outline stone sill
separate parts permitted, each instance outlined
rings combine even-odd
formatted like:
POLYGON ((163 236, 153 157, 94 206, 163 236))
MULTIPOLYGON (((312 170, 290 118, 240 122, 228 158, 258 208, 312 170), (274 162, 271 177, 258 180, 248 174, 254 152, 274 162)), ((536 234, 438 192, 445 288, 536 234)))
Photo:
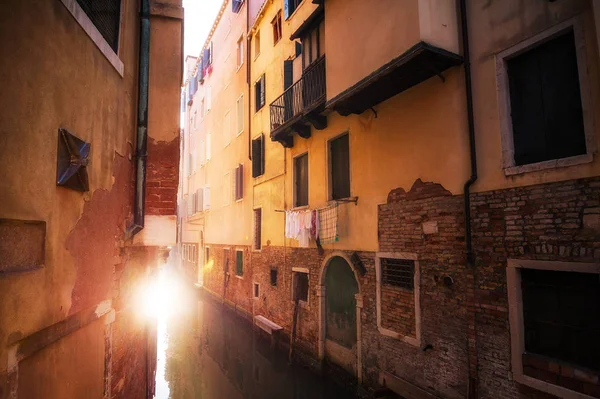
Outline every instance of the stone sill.
POLYGON ((593 154, 585 154, 581 155, 565 158, 540 162, 531 164, 505 167, 504 172, 506 176, 511 176, 526 173, 558 168, 571 166, 593 162, 593 154))

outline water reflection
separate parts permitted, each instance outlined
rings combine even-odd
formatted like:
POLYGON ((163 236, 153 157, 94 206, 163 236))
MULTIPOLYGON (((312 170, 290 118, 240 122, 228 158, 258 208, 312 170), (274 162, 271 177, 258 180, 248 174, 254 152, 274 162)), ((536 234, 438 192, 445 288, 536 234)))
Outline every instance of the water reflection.
POLYGON ((354 398, 352 394, 301 367, 288 366, 286 357, 283 353, 270 350, 269 342, 253 331, 251 327, 223 309, 221 305, 196 293, 190 285, 178 284, 172 295, 177 297, 170 300, 172 309, 159 315, 157 380, 155 397, 159 399, 186 399, 285 398, 301 399, 330 398, 354 398))

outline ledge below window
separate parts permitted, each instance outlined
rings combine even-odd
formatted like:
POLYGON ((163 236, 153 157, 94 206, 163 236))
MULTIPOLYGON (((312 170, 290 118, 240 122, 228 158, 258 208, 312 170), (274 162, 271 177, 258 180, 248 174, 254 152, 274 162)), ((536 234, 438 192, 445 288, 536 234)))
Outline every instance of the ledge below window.
POLYGON ((585 154, 559 159, 540 162, 524 165, 506 167, 504 170, 505 176, 510 176, 532 172, 578 165, 593 162, 593 154, 585 154))
POLYGON ((325 107, 333 109, 343 116, 354 114, 360 114, 366 110, 436 75, 442 77, 440 72, 462 63, 462 57, 458 55, 423 42, 419 42, 404 53, 383 66, 354 85, 327 102, 325 107))

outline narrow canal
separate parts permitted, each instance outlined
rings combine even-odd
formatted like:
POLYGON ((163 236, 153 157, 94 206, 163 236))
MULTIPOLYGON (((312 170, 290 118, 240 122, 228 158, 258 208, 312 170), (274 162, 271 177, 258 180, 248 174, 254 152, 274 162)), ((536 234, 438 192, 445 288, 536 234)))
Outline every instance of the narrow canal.
POLYGON ((221 304, 196 291, 190 284, 186 284, 172 272, 163 270, 156 288, 155 309, 158 315, 158 342, 155 398, 160 399, 205 399, 266 398, 281 399, 356 398, 354 394, 300 366, 288 364, 286 355, 280 351, 270 349, 269 342, 249 324, 223 308, 221 304))

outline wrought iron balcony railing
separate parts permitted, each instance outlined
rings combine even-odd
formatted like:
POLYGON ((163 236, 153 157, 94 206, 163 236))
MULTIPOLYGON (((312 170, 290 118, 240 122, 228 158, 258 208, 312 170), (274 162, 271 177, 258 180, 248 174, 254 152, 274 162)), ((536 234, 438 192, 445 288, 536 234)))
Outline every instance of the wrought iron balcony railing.
POLYGON ((315 109, 325 101, 326 94, 325 67, 325 58, 323 55, 305 70, 302 77, 285 91, 282 95, 273 101, 270 105, 271 134, 289 125, 315 109))

